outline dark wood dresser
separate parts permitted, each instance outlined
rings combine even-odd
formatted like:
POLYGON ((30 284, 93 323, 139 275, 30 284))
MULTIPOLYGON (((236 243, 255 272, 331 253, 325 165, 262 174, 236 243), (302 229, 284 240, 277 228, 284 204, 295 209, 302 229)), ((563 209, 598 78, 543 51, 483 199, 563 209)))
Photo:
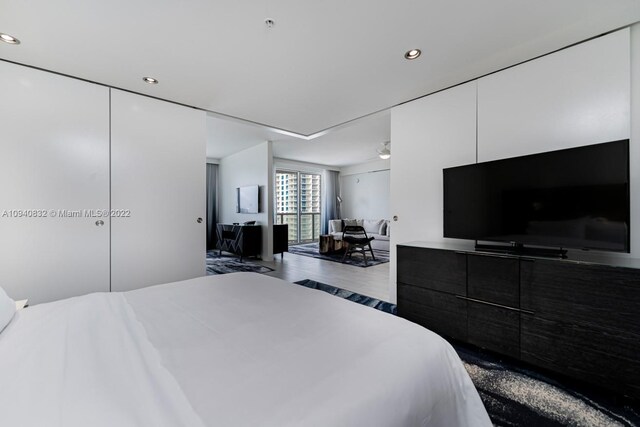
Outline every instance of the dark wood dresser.
POLYGON ((529 363, 536 366, 610 389, 618 393, 640 398, 640 265, 637 260, 619 259, 614 263, 555 259, 477 252, 472 249, 459 249, 447 244, 415 242, 397 247, 398 314, 442 335, 529 363))

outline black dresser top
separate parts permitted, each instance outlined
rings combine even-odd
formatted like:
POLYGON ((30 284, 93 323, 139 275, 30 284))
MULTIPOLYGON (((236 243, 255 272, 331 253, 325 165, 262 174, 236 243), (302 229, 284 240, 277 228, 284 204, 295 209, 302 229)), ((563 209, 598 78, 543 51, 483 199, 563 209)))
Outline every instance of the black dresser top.
POLYGON ((476 250, 474 241, 450 239, 446 241, 436 242, 414 241, 403 243, 399 243, 397 246, 417 247, 422 248, 446 250, 469 253, 470 254, 489 255, 493 256, 551 261, 571 263, 591 264, 640 269, 640 259, 636 258, 632 258, 629 254, 610 253, 594 251, 574 250, 568 250, 566 259, 557 258, 504 253, 480 250, 476 250))

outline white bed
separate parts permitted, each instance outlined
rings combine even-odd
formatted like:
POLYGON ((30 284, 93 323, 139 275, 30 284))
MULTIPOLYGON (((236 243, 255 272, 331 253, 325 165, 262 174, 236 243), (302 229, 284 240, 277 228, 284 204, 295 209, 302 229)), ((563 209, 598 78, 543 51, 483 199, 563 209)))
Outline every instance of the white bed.
POLYGON ((34 306, 17 312, 0 335, 0 417, 3 425, 20 426, 223 426, 491 426, 490 420, 474 387, 455 351, 438 335, 398 317, 330 295, 259 274, 235 273, 161 285, 124 293, 99 293, 34 306))

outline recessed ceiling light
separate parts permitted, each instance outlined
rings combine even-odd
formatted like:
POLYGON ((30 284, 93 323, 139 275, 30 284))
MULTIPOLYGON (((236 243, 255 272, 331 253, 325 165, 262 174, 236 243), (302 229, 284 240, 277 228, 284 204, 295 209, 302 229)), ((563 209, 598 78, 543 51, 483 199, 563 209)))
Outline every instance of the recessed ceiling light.
POLYGON ((8 34, 2 33, 0 33, 0 40, 6 43, 11 44, 20 44, 20 41, 16 38, 8 34))
POLYGON ((157 84, 159 83, 157 79, 150 77, 143 77, 143 81, 149 84, 157 84))
POLYGON ((412 49, 408 51, 404 55, 406 59, 411 60, 418 58, 421 54, 421 50, 419 49, 412 49))

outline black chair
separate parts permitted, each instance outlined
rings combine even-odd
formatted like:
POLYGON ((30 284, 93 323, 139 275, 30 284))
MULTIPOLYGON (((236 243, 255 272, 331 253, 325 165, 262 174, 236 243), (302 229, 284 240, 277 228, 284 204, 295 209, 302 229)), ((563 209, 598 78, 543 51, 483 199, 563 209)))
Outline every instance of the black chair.
POLYGON ((343 230, 342 241, 344 245, 346 245, 342 259, 343 264, 348 254, 351 259, 353 253, 360 253, 364 256, 365 266, 367 265, 367 259, 366 250, 370 251, 372 259, 376 260, 370 243, 375 237, 369 237, 362 226, 345 226, 343 230))

